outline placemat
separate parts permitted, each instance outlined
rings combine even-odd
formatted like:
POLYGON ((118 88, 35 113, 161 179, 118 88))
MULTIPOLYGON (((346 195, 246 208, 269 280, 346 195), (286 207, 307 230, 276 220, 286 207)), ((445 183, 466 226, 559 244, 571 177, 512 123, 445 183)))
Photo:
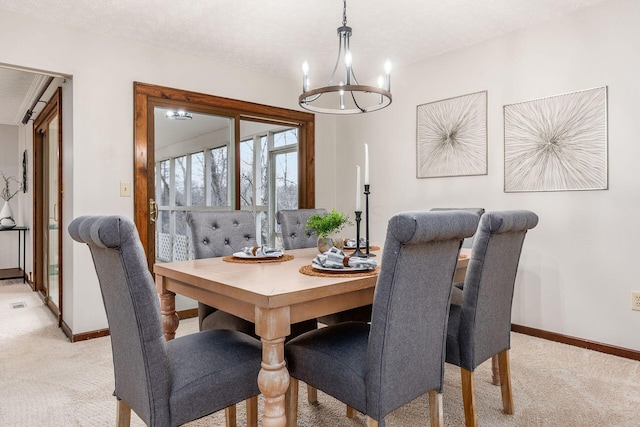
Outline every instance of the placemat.
POLYGON ((378 266, 373 270, 366 271, 360 272, 346 273, 342 273, 338 272, 334 273, 327 272, 314 269, 311 265, 306 265, 299 269, 300 273, 311 276, 324 277, 333 277, 342 276, 350 278, 357 277, 362 277, 377 276, 380 270, 380 266, 378 266))
POLYGON ((244 263, 248 264, 261 263, 270 263, 290 261, 290 260, 294 259, 294 256, 290 254, 284 254, 280 257, 276 258, 262 258, 258 259, 240 258, 235 257, 232 255, 223 257, 223 261, 234 263, 244 263))

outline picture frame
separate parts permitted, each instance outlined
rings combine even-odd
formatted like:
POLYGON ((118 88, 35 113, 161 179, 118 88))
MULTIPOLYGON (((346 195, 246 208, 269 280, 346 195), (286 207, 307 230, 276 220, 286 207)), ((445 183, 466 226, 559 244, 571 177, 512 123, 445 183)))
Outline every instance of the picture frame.
POLYGON ((487 146, 488 142, 487 129, 487 107, 488 91, 481 91, 420 105, 416 108, 416 178, 426 178, 483 175, 487 175, 487 146))
POLYGON ((504 191, 510 192, 604 190, 608 189, 608 141, 607 108, 607 86, 590 89, 517 103, 504 106, 504 160, 505 164, 504 191))

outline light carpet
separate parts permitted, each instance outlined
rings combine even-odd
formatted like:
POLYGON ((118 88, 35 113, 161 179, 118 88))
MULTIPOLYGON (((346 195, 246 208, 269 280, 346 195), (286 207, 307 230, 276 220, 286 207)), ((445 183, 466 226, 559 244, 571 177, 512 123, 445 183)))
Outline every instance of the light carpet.
MULTIPOLYGON (((114 387, 110 339, 106 337, 71 344, 56 324, 54 316, 42 303, 37 294, 18 281, 0 281, 0 426, 115 426, 116 403, 112 394, 114 387), (11 308, 11 303, 26 303, 25 308, 11 308)), ((640 362, 512 333, 511 365, 515 415, 503 415, 500 388, 491 384, 490 361, 476 369, 476 392, 479 421, 481 426, 612 426, 640 426, 640 362)), ((360 414, 354 419, 345 418, 345 405, 319 391, 319 405, 308 405, 306 398, 306 387, 300 385, 299 426, 366 426, 366 418, 360 414)), ((459 368, 447 364, 445 372, 444 405, 445 426, 464 426, 459 368)), ((386 416, 387 426, 428 426, 428 397, 423 396, 386 416)), ((224 426, 223 411, 193 422, 188 426, 224 426)), ((197 319, 189 319, 181 322, 178 335, 197 331, 197 319)), ((238 426, 245 425, 245 409, 242 403, 238 408, 238 426)), ((132 426, 143 426, 141 420, 132 414, 132 426)), ((259 417, 262 413, 262 398, 260 400, 259 417)))

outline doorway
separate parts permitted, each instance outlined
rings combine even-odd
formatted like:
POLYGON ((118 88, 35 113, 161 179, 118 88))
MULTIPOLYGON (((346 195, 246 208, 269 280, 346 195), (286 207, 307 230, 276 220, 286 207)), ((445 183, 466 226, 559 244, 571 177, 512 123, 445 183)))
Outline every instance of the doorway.
POLYGON ((34 253, 34 280, 35 290, 39 292, 44 301, 58 318, 58 326, 61 326, 62 318, 62 230, 60 226, 62 222, 61 214, 62 188, 62 89, 58 88, 35 121, 33 129, 34 155, 34 219, 33 223, 35 248, 34 253))
MULTIPOLYGON (((282 129, 288 129, 289 141, 293 141, 291 135, 295 133, 295 145, 283 143, 282 147, 273 144, 273 162, 281 161, 285 158, 297 166, 286 170, 296 174, 297 208, 311 208, 315 206, 314 159, 314 114, 208 95, 135 82, 134 87, 134 145, 135 151, 134 200, 135 222, 147 255, 148 264, 151 269, 156 259, 158 225, 165 225, 161 212, 177 208, 175 188, 172 194, 170 188, 165 192, 162 188, 163 182, 176 184, 177 171, 188 171, 179 181, 183 187, 183 193, 193 198, 194 188, 188 182, 201 172, 196 167, 200 155, 205 161, 199 164, 213 164, 214 155, 223 146, 215 142, 205 148, 201 155, 198 149, 179 158, 185 167, 176 168, 177 159, 169 160, 164 166, 155 156, 158 137, 155 119, 158 110, 179 110, 185 113, 206 115, 222 118, 229 123, 229 129, 224 131, 228 138, 225 175, 228 179, 224 196, 216 194, 221 203, 213 203, 216 195, 207 190, 207 180, 203 181, 204 208, 249 209, 268 212, 269 207, 257 202, 258 185, 248 188, 240 173, 246 171, 242 163, 242 151, 253 152, 256 165, 261 163, 258 150, 247 150, 248 140, 243 140, 244 128, 251 123, 267 124, 282 129), (241 200, 250 193, 254 201, 251 207, 241 200), (159 209, 158 202, 166 193, 168 204, 159 209), (163 170, 168 174, 163 179, 163 170), (161 224, 156 222, 160 216, 161 224)), ((258 141, 263 137, 255 133, 250 141, 258 141)), ((277 132, 272 129, 270 134, 275 137, 277 132)), ((174 253, 172 248, 165 253, 174 253)), ((167 227, 171 231, 171 221, 167 227)))

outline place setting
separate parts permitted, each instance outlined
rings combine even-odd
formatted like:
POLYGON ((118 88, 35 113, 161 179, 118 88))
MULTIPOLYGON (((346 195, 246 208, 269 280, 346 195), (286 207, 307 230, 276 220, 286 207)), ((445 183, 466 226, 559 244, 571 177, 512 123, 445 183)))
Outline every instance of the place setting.
POLYGON ((223 257, 223 261, 234 263, 262 263, 283 262, 293 260, 294 256, 290 254, 285 254, 284 250, 270 247, 266 245, 259 246, 251 246, 243 247, 241 251, 236 252, 229 256, 223 257))
POLYGON ((310 265, 306 265, 300 268, 300 273, 312 276, 332 277, 336 275, 365 276, 377 275, 379 271, 378 263, 371 258, 348 255, 344 252, 336 247, 332 247, 327 251, 315 257, 310 265))
MULTIPOLYGON (((350 239, 344 239, 343 246, 342 250, 345 252, 349 251, 356 251, 358 247, 361 248, 367 248, 367 242, 366 238, 361 238, 359 246, 355 243, 358 241, 354 238, 350 239)), ((370 245, 369 248, 370 251, 376 251, 380 250, 380 247, 375 245, 370 245)))

